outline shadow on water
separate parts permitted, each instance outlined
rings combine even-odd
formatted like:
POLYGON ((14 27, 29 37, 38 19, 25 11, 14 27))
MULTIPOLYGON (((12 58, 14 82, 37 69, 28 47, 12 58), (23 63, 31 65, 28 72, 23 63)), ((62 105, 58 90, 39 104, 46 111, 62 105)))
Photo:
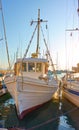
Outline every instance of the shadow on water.
MULTIPOLYGON (((30 113, 21 120, 19 120, 17 116, 15 107, 14 102, 14 101, 9 94, 8 94, 4 95, 4 96, 0 98, 0 127, 10 128, 13 127, 25 128, 27 130, 34 130, 32 129, 37 130, 77 130, 78 127, 79 130, 79 126, 77 126, 77 128, 76 127, 74 124, 76 123, 76 117, 78 121, 78 117, 75 116, 74 112, 78 115, 79 115, 79 111, 78 108, 77 108, 72 104, 65 99, 60 97, 61 98, 57 97, 56 99, 56 94, 52 99, 52 100, 47 103, 38 109, 37 109, 34 111, 30 113)), ((79 124, 75 124, 77 125, 79 124)))

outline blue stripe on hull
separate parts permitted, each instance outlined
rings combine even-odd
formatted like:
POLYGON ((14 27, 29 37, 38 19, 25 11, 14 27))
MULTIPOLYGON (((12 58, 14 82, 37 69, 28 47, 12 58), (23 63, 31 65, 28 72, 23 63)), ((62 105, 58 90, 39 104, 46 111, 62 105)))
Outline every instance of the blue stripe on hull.
POLYGON ((74 90, 72 90, 64 87, 63 86, 64 90, 66 90, 71 93, 77 96, 79 96, 79 92, 74 90))

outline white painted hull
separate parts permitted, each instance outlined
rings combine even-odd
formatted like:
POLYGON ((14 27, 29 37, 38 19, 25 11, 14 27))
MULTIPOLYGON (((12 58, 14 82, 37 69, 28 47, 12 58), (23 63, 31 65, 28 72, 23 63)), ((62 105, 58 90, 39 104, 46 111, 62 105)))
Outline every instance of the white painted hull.
POLYGON ((50 82, 38 79, 27 78, 17 77, 18 78, 14 77, 9 77, 5 79, 6 87, 7 85, 8 90, 12 96, 14 98, 18 114, 21 119, 23 118, 25 114, 26 114, 30 111, 47 102, 52 99, 53 94, 55 93, 58 87, 58 83, 54 80, 53 79, 51 83, 51 80, 50 82))
POLYGON ((79 82, 71 81, 73 82, 68 82, 66 86, 63 87, 63 96, 66 98, 75 105, 79 107, 79 82))

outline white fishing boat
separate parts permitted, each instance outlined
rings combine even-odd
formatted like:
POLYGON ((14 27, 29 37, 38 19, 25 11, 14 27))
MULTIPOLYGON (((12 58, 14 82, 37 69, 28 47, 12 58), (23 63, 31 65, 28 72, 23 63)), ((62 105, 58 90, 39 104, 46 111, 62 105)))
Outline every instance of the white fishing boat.
MULTIPOLYGON (((67 72, 66 76, 62 79, 63 83, 63 90, 62 88, 63 92, 63 96, 66 98, 75 105, 79 107, 79 73, 69 73, 67 72)), ((79 31, 79 29, 77 28, 75 29, 70 29, 66 30, 69 31, 74 32, 72 31, 76 32, 74 31, 79 31)), ((79 6, 78 8, 77 12, 78 10, 78 16, 79 14, 79 6)), ((78 7, 79 5, 79 0, 78 1, 78 7)))
POLYGON ((79 80, 75 79, 77 78, 72 75, 74 74, 70 74, 70 77, 64 77, 67 79, 63 79, 63 96, 73 103, 75 105, 79 107, 79 80))
POLYGON ((14 74, 6 76, 4 80, 8 89, 8 90, 14 99, 17 111, 17 113, 21 120, 28 112, 30 112, 35 109, 52 99, 52 97, 56 91, 58 87, 58 81, 56 76, 55 71, 54 65, 48 49, 47 44, 44 37, 44 33, 43 35, 44 41, 46 48, 47 53, 46 57, 42 56, 40 58, 39 53, 40 53, 39 50, 40 45, 39 42, 39 38, 40 24, 43 22, 47 22, 40 19, 40 8, 38 11, 38 17, 37 21, 33 21, 32 22, 33 25, 33 22, 36 22, 37 24, 31 39, 26 50, 23 58, 21 58, 17 59, 15 64, 14 65, 14 74), (37 30, 37 43, 36 52, 34 53, 32 53, 31 57, 26 57, 28 51, 32 41, 34 34, 37 28, 38 32, 37 30), (47 70, 48 72, 49 63, 51 62, 53 69, 54 75, 53 77, 49 75, 48 76, 47 70), (49 58, 50 62, 48 60, 49 58))

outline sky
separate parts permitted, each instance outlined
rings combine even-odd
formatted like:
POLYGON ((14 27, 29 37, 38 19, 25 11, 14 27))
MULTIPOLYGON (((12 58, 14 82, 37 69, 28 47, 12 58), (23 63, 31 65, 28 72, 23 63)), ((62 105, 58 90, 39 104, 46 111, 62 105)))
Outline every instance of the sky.
MULTIPOLYGON (((58 69, 71 69, 72 66, 76 66, 79 61, 78 54, 79 50, 79 46, 78 44, 79 40, 78 31, 65 31, 68 29, 78 28, 79 23, 77 22, 79 21, 78 16, 77 10, 78 6, 78 0, 33 0, 2 0, 2 4, 4 19, 5 24, 6 32, 8 47, 10 58, 11 64, 13 65, 15 57, 17 51, 18 49, 18 56, 22 57, 28 45, 35 27, 35 23, 31 26, 30 27, 30 22, 33 20, 37 20, 38 14, 38 9, 40 9, 40 18, 49 22, 45 23, 42 23, 43 28, 45 32, 45 36, 47 37, 47 41, 52 58, 53 61, 56 65, 58 69), (49 29, 45 30, 45 27, 47 23, 48 28, 49 29)), ((5 49, 5 44, 3 27, 2 20, 1 11, 0 14, 0 39, 2 38, 4 39, 0 41, 0 68, 5 68, 8 66, 7 61, 7 55, 5 49)), ((34 43, 33 47, 30 49, 33 49, 34 51, 35 43, 37 41, 33 41, 34 43)), ((42 46, 42 52, 44 49, 42 44, 42 46)), ((32 50, 30 50, 29 54, 30 56, 30 54, 32 50)))

